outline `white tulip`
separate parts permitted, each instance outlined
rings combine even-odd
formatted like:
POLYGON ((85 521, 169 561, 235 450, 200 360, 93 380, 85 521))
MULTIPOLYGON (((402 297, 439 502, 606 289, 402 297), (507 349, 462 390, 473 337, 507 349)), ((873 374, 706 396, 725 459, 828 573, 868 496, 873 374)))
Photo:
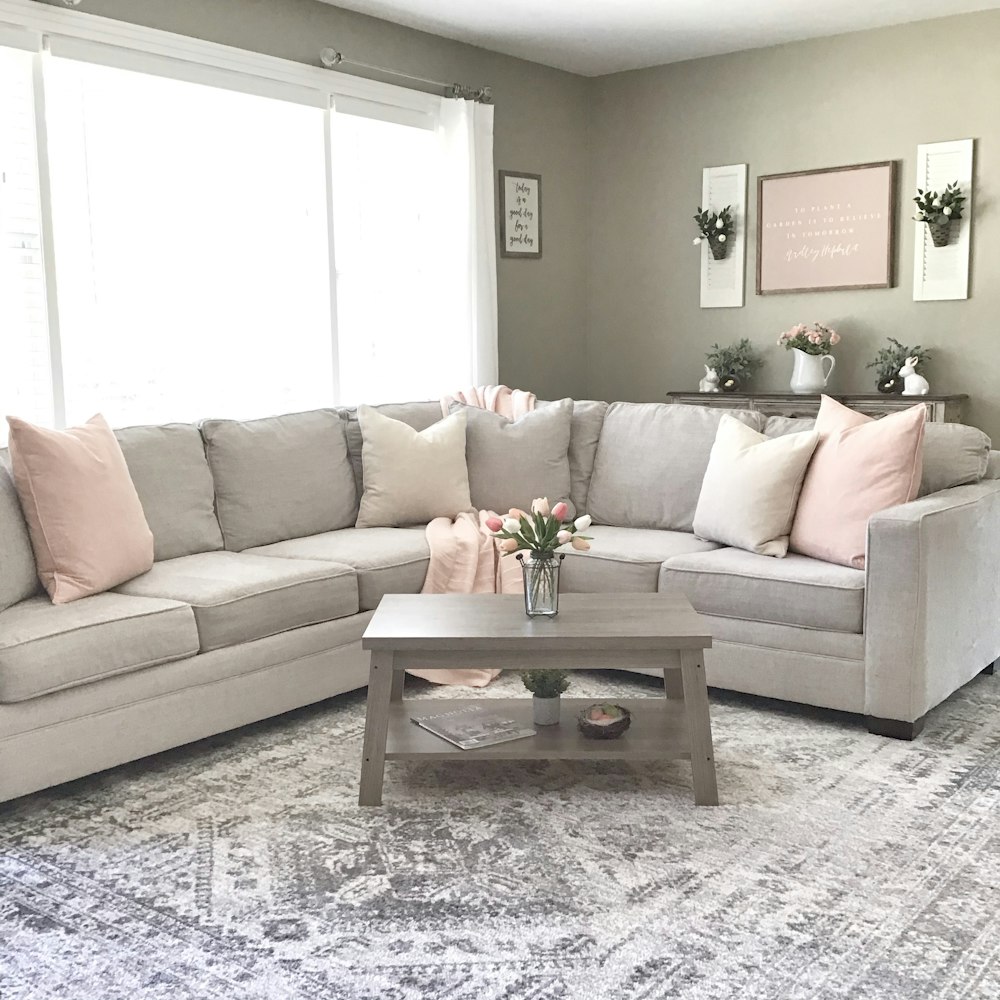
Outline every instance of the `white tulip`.
POLYGON ((585 531, 591 526, 592 522, 591 515, 586 514, 577 518, 574 523, 574 526, 577 531, 585 531))
POLYGON ((724 234, 720 234, 717 238, 718 242, 722 243, 726 241, 726 235, 724 234))
POLYGON ((952 208, 949 206, 947 206, 942 209, 944 215, 949 216, 953 215, 952 214, 952 208))
POLYGON ((507 532, 514 533, 520 531, 521 526, 519 520, 509 517, 503 519, 503 530, 507 532))
POLYGON ((721 229, 725 228, 725 224, 722 218, 718 218, 716 224, 716 228, 721 229))
POLYGON ((934 207, 939 207, 943 204, 942 203, 940 198, 933 200, 932 205, 934 207))

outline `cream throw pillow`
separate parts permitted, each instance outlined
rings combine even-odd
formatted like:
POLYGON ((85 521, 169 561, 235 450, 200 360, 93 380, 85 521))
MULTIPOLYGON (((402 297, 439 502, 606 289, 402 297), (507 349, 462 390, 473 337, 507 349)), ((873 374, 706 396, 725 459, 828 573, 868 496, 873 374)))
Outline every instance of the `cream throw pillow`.
POLYGON ((728 415, 723 415, 711 453, 695 514, 693 528, 698 537, 765 555, 782 557, 786 555, 797 502, 808 464, 819 439, 818 432, 810 431, 769 438, 728 415))
POLYGON ((362 453, 364 489, 356 524, 358 528, 424 524, 436 517, 455 517, 459 512, 472 510, 466 456, 466 418, 464 412, 454 413, 418 433, 407 423, 384 416, 371 406, 363 405, 357 410, 363 440, 362 453))
POLYGON ((10 456, 14 480, 27 523, 40 579, 54 604, 62 604, 105 591, 152 569, 155 543, 119 443, 103 417, 97 414, 83 425, 65 430, 51 430, 8 416, 10 456))

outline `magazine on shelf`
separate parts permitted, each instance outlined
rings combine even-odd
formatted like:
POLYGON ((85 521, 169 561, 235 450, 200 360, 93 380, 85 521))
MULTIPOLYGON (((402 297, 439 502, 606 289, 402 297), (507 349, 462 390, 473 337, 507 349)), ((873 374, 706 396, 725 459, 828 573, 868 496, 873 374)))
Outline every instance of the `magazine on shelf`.
POLYGON ((481 707, 463 708, 432 715, 410 717, 413 723, 440 737, 464 750, 476 749, 535 735, 535 730, 527 726, 521 721, 511 718, 510 714, 493 710, 485 705, 481 707))

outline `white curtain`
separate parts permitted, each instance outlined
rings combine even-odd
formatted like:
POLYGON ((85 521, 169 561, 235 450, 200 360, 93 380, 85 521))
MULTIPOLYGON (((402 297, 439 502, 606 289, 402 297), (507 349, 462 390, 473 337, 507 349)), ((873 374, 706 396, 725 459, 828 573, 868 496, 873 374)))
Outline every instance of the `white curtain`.
POLYGON ((493 139, 493 105, 444 97, 439 118, 442 137, 448 149, 448 183, 452 191, 461 194, 453 219, 453 231, 459 252, 454 258, 465 262, 455 276, 453 287, 455 309, 462 311, 458 318, 469 331, 469 367, 474 385, 496 384, 499 380, 498 349, 496 239, 494 200, 493 139))

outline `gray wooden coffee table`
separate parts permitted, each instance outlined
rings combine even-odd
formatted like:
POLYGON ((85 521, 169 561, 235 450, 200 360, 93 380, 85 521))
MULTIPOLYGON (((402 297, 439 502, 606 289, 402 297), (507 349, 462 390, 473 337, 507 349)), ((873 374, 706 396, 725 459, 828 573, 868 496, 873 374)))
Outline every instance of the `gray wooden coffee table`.
MULTIPOLYGON (((520 596, 476 595, 388 595, 383 598, 363 636, 362 648, 372 651, 359 801, 362 806, 381 805, 385 760, 608 759, 691 759, 695 802, 700 805, 717 805, 718 799, 703 651, 713 643, 708 628, 681 593, 644 595, 570 594, 560 596, 560 613, 555 619, 528 619, 520 596), (564 698, 560 725, 539 728, 536 736, 473 750, 463 750, 412 724, 409 713, 416 705, 442 712, 485 703, 483 699, 402 700, 404 671, 461 667, 590 669, 637 667, 663 669, 665 698, 624 699, 633 716, 632 727, 618 740, 590 740, 577 730, 576 714, 592 700, 564 698)), ((531 724, 531 698, 491 699, 487 704, 531 724)))

